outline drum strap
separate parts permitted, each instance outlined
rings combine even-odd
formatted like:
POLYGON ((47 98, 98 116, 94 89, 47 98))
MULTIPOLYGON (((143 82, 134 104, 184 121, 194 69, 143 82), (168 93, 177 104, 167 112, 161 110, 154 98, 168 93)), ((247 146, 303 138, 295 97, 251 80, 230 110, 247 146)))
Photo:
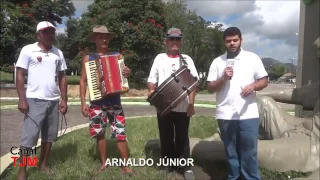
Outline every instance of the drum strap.
POLYGON ((187 66, 188 66, 187 62, 186 61, 182 55, 180 53, 180 68, 182 65, 187 66))

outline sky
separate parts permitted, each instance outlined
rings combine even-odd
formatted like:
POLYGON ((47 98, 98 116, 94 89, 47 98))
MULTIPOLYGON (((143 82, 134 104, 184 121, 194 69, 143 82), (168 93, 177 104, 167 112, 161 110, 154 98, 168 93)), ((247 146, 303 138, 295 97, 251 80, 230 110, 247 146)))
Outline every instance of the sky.
MULTIPOLYGON (((208 21, 215 21, 224 25, 225 28, 232 26, 236 26, 241 30, 243 37, 243 41, 242 46, 244 50, 252 51, 257 54, 262 58, 267 57, 276 59, 284 63, 291 63, 291 59, 294 58, 294 64, 297 64, 298 48, 299 19, 300 9, 300 1, 298 0, 249 0, 213 0, 209 1, 201 0, 187 0, 187 7, 191 10, 196 10, 197 14, 201 16, 208 21)), ((86 11, 88 6, 94 1, 92 0, 72 0, 77 10, 75 13, 75 17, 80 17, 82 13, 86 11)), ((65 28, 63 24, 58 26, 57 31, 59 33, 63 33, 65 28)))

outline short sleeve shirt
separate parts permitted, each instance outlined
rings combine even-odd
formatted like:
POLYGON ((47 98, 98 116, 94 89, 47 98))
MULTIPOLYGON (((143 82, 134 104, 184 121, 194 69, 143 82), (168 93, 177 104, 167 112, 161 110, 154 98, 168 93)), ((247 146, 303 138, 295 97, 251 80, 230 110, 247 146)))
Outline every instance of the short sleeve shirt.
MULTIPOLYGON (((233 76, 220 91, 216 92, 216 99, 217 103, 216 116, 217 119, 232 120, 246 119, 257 118, 259 117, 258 109, 256 101, 256 93, 252 93, 252 94, 246 97, 241 97, 241 92, 243 88, 261 78, 268 76, 261 59, 260 60, 259 56, 251 52, 242 49, 238 56, 234 58, 233 76)), ((227 66, 227 58, 226 53, 213 60, 212 64, 210 66, 207 81, 215 81, 223 76, 225 69, 227 66)))
POLYGON ((42 50, 38 45, 38 41, 37 43, 27 45, 23 47, 20 53, 19 57, 15 66, 27 70, 28 74, 27 86, 26 95, 27 98, 34 98, 46 100, 58 100, 60 97, 60 91, 58 85, 58 73, 67 69, 66 62, 63 55, 62 51, 57 48, 53 46, 51 50, 47 53, 42 50))
MULTIPOLYGON (((159 87, 172 73, 173 73, 180 68, 180 57, 170 57, 165 53, 160 53, 162 54, 158 54, 154 60, 154 61, 149 74, 148 81, 149 82, 156 84, 157 83, 159 87)), ((182 56, 185 60, 189 69, 191 74, 199 79, 199 76, 193 61, 188 55, 182 54, 181 53, 182 56)), ((187 96, 185 100, 184 100, 175 108, 171 111, 182 112, 186 112, 189 104, 189 100, 187 96)))

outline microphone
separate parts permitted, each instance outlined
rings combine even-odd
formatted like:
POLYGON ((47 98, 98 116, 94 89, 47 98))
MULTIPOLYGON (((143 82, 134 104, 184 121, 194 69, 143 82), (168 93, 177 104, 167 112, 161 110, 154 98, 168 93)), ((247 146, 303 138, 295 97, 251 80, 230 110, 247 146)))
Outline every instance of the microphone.
MULTIPOLYGON (((233 68, 235 64, 235 59, 227 59, 227 67, 229 67, 233 68)), ((230 77, 230 81, 232 78, 233 77, 230 77)))

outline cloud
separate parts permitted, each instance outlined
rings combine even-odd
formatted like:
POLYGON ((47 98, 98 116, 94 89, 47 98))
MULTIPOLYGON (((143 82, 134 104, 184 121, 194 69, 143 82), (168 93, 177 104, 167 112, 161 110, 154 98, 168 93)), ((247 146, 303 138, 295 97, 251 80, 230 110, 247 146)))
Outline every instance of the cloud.
MULTIPOLYGON (((243 34, 243 43, 242 47, 246 50, 251 51, 257 54, 262 58, 266 57, 273 58, 282 62, 287 63, 289 62, 288 59, 295 58, 298 56, 298 51, 297 46, 292 46, 288 44, 284 41, 278 40, 268 39, 262 36, 258 36, 254 33, 247 33, 243 34)), ((298 63, 295 61, 294 64, 298 63)))
POLYGON ((229 15, 240 14, 250 11, 253 11, 255 8, 255 2, 251 0, 251 1, 236 0, 232 1, 225 1, 219 0, 213 1, 197 0, 193 0, 191 1, 187 1, 187 7, 192 10, 196 10, 197 14, 199 14, 202 16, 221 16, 225 18, 229 15))
POLYGON ((263 57, 270 57, 287 63, 287 59, 297 57, 298 45, 298 36, 295 35, 299 32, 300 1, 274 1, 270 0, 266 1, 258 0, 260 1, 242 1, 236 0, 234 1, 187 1, 188 7, 190 9, 196 9, 199 16, 207 17, 211 20, 213 17, 225 27, 235 26, 239 27, 243 34, 244 43, 243 44, 244 49, 252 51, 263 57))
POLYGON ((64 34, 65 32, 65 26, 64 25, 62 26, 57 26, 56 29, 56 34, 64 34))
POLYGON ((87 7, 95 1, 93 0, 72 0, 72 2, 73 2, 77 12, 76 13, 76 14, 80 14, 80 15, 87 10, 87 7))
POLYGON ((257 1, 256 4, 258 8, 255 12, 256 15, 263 17, 264 24, 258 28, 258 32, 263 34, 272 39, 282 39, 291 44, 292 45, 297 45, 297 41, 293 40, 296 39, 295 33, 297 33, 299 29, 300 4, 299 1, 257 1))
MULTIPOLYGON (((224 25, 224 28, 232 26, 236 26, 240 28, 243 34, 243 48, 255 52, 261 57, 270 57, 287 63, 287 59, 297 57, 298 47, 298 38, 296 34, 299 30, 300 1, 294 0, 278 0, 271 1, 273 0, 230 0, 226 1, 218 0, 213 1, 205 0, 187 0, 187 7, 192 10, 196 10, 197 14, 203 17, 207 20, 213 20, 224 25)), ((72 0, 77 10, 75 15, 78 17, 87 10, 87 7, 95 1, 91 0, 72 0)), ((64 33, 64 26, 62 27, 57 27, 57 32, 64 33)))

